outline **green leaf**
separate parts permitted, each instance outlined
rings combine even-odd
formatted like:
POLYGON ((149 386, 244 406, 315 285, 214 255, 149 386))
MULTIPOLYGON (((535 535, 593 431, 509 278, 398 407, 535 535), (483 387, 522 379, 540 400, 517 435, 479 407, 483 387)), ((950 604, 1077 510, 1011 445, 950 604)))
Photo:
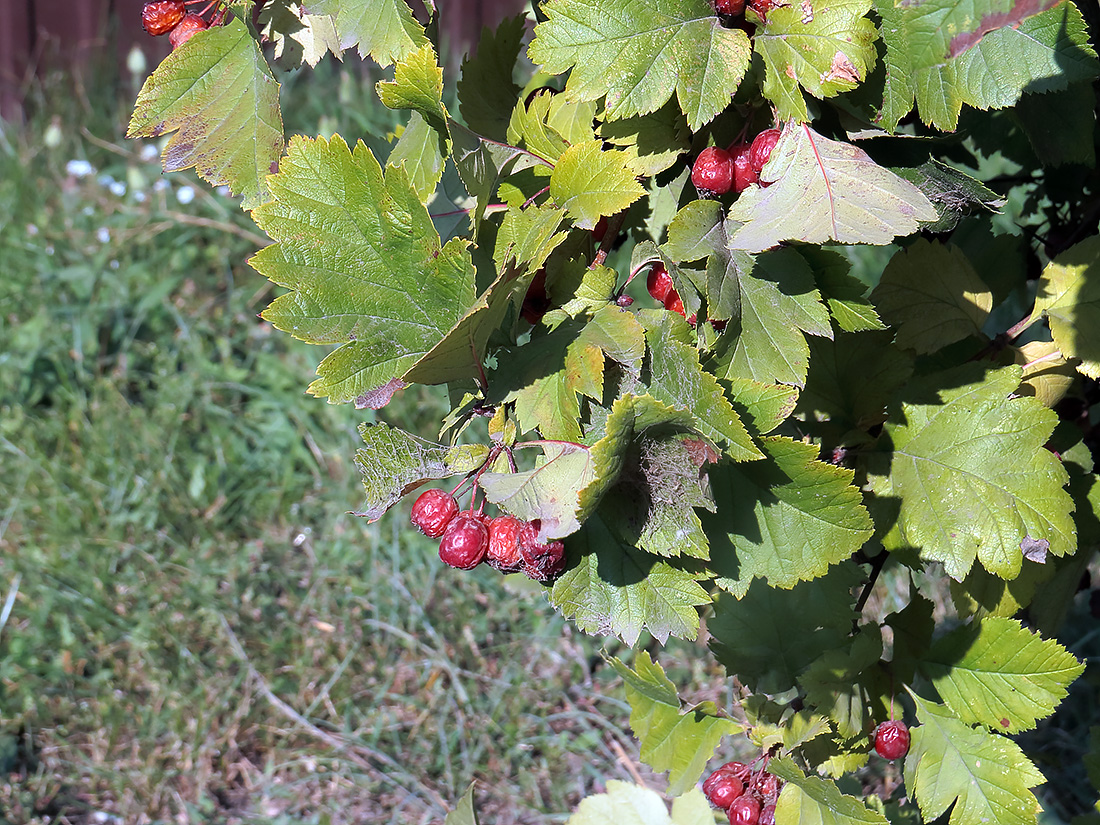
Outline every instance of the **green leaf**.
POLYGON ((497 192, 500 182, 509 175, 540 165, 547 165, 544 160, 524 150, 482 138, 459 124, 450 121, 450 131, 452 142, 452 159, 469 194, 477 200, 477 209, 470 214, 471 224, 476 235, 492 196, 497 192))
MULTIPOLYGON (((881 120, 891 132, 912 107, 915 98, 922 121, 945 130, 955 130, 963 103, 982 109, 1011 107, 1025 90, 1034 93, 1062 90, 1075 81, 1090 80, 1098 74, 1095 52, 1088 42, 1087 28, 1079 10, 1068 2, 1013 24, 990 30, 973 47, 962 53, 951 50, 944 38, 957 32, 965 39, 970 28, 955 30, 945 27, 943 19, 961 13, 964 17, 976 7, 971 3, 958 0, 929 0, 918 5, 900 5, 890 0, 875 0, 875 7, 882 19, 882 32, 886 47, 887 80, 881 120)), ((1004 0, 979 0, 990 8, 1004 0)), ((985 15, 970 13, 971 23, 985 15)))
POLYGON ((377 91, 384 105, 392 109, 410 109, 419 113, 430 126, 445 138, 448 130, 447 124, 448 114, 442 102, 443 82, 443 72, 438 63, 435 52, 431 45, 427 44, 407 56, 397 64, 393 81, 382 81, 377 84, 377 91))
POLYGON ((760 383, 804 386, 807 373, 809 350, 804 333, 827 337, 833 334, 827 309, 814 285, 813 274, 804 258, 791 248, 773 251, 754 260, 739 252, 732 256, 725 274, 726 282, 735 279, 739 293, 739 314, 731 322, 719 343, 718 374, 723 379, 747 378, 760 383))
POLYGON ((850 273, 850 262, 840 253, 817 247, 804 247, 798 251, 810 264, 814 271, 815 281, 825 300, 834 321, 840 329, 849 332, 881 330, 886 328, 871 302, 866 296, 867 286, 850 273))
POLYGON ((837 566, 822 578, 800 583, 788 591, 774 588, 761 581, 753 582, 744 597, 739 600, 728 594, 719 595, 715 603, 714 615, 706 624, 712 639, 709 644, 716 657, 730 675, 734 674, 753 691, 779 693, 794 686, 799 675, 826 650, 842 646, 850 631, 855 617, 851 589, 864 578, 857 565, 847 562, 837 566))
POLYGON ((972 728, 956 718, 944 706, 926 702, 914 695, 920 725, 911 729, 911 747, 903 765, 906 786, 917 801, 925 821, 932 821, 952 808, 949 823, 953 825, 969 825, 986 822, 1001 825, 1033 825, 1041 808, 1030 788, 1043 782, 1044 778, 1015 743, 1003 736, 972 728))
POLYGON ((746 379, 733 378, 729 380, 729 394, 735 409, 742 409, 751 421, 756 432, 763 434, 770 432, 790 416, 798 400, 799 393, 796 388, 775 384, 766 384, 746 379))
POLYGON ((877 34, 874 23, 866 17, 871 8, 871 0, 835 0, 813 7, 798 4, 778 5, 767 12, 765 23, 753 38, 754 48, 762 57, 767 70, 762 93, 776 106, 779 120, 810 121, 800 87, 819 98, 830 97, 853 89, 866 78, 876 59, 874 44, 877 34))
POLYGON ((363 57, 369 56, 384 67, 403 59, 410 53, 428 44, 427 37, 404 0, 310 0, 308 7, 312 14, 328 15, 334 19, 340 38, 340 45, 344 50, 355 46, 363 57))
POLYGON ((578 226, 591 230, 602 215, 611 215, 624 209, 644 194, 644 190, 626 165, 627 155, 619 150, 604 150, 600 140, 591 140, 569 146, 559 158, 550 179, 550 193, 555 202, 570 213, 578 226))
POLYGON ((708 594, 698 583, 694 575, 676 564, 643 552, 620 540, 597 512, 585 521, 582 529, 565 540, 571 567, 555 582, 550 598, 553 605, 565 616, 574 620, 583 631, 594 634, 619 636, 627 645, 634 645, 643 629, 663 643, 671 636, 693 640, 698 633, 699 621, 698 608, 710 602, 708 594))
POLYGON ((1053 640, 1044 640, 1012 619, 988 617, 972 625, 961 627, 936 641, 922 666, 943 701, 961 722, 981 725, 1007 734, 1034 728, 1037 721, 1050 715, 1066 695, 1068 686, 1083 672, 1084 665, 1053 640))
POLYGON ((720 515, 701 517, 711 541, 711 558, 718 585, 738 596, 744 595, 754 577, 766 578, 771 586, 786 589, 824 574, 831 566, 851 556, 873 533, 871 520, 861 501, 860 491, 852 485, 853 471, 816 460, 818 447, 772 435, 760 441, 770 460, 742 465, 724 465, 711 471, 713 494, 721 508, 720 515))
POLYGON ((445 141, 441 137, 423 118, 419 113, 413 112, 410 121, 387 159, 387 167, 402 167, 412 186, 422 203, 427 203, 434 193, 443 175, 447 150, 445 141))
POLYGON ((916 231, 921 221, 937 220, 936 210, 921 191, 889 170, 875 163, 865 152, 854 145, 827 139, 804 125, 787 124, 760 178, 772 185, 751 187, 743 192, 730 208, 729 219, 745 224, 731 233, 730 248, 758 252, 791 239, 817 244, 825 242, 883 244, 916 231))
POLYGON ((927 197, 937 211, 938 217, 936 221, 922 225, 922 229, 930 233, 944 233, 954 229, 963 217, 973 212, 996 212, 1005 204, 1005 200, 977 180, 957 169, 934 158, 930 158, 919 166, 894 169, 898 175, 916 185, 927 197))
POLYGON ((272 281, 293 291, 276 299, 262 315, 275 326, 309 343, 345 344, 323 360, 309 392, 336 402, 351 400, 401 377, 445 337, 473 301, 473 268, 465 241, 454 239, 443 247, 426 211, 402 170, 389 169, 385 178, 374 156, 359 142, 352 151, 338 135, 331 140, 294 138, 279 173, 268 178, 273 200, 252 212, 257 224, 276 241, 252 257, 251 264, 272 281))
POLYGON ((362 474, 367 500, 362 510, 355 514, 374 522, 406 494, 427 481, 444 478, 474 469, 487 458, 487 448, 456 450, 444 445, 426 441, 383 423, 359 425, 359 432, 366 445, 356 452, 356 464, 362 474))
POLYGON ((558 539, 575 532, 580 526, 577 516, 579 492, 589 485, 595 476, 592 459, 586 447, 558 442, 543 442, 538 444, 544 453, 533 470, 513 473, 482 473, 479 482, 487 499, 518 518, 527 521, 541 520, 540 535, 546 539, 558 539))
POLYGON ((641 176, 654 176, 672 167, 689 148, 691 135, 682 113, 669 102, 653 113, 602 123, 599 128, 601 138, 625 151, 627 156, 626 166, 633 174, 641 176))
POLYGON ((257 28, 263 40, 274 43, 274 58, 291 66, 299 66, 304 62, 314 68, 326 54, 331 53, 340 58, 342 53, 334 23, 331 18, 323 15, 311 15, 303 13, 297 3, 265 3, 257 13, 257 28))
POLYGON ((589 796, 582 800, 574 814, 566 821, 566 825, 713 825, 713 815, 709 804, 700 790, 692 789, 688 793, 673 800, 671 819, 662 797, 652 790, 617 780, 608 780, 606 793, 589 796))
POLYGON ((508 209, 497 234, 494 260, 499 268, 503 268, 511 261, 526 269, 536 270, 542 267, 550 253, 566 238, 567 233, 557 231, 564 217, 562 210, 550 206, 531 206, 524 210, 508 209))
POLYGON ((1057 458, 1043 447, 1057 422, 1055 414, 1030 397, 1012 397, 1022 377, 1019 367, 1008 367, 983 374, 980 365, 966 365, 954 371, 909 384, 908 391, 923 403, 904 403, 898 420, 905 424, 887 422, 886 429, 894 448, 888 477, 876 466, 875 493, 900 498, 899 526, 902 539, 920 550, 923 559, 942 561, 949 576, 961 581, 977 558, 991 572, 1008 580, 1018 575, 1023 557, 1022 545, 1044 547, 1058 557, 1074 552, 1077 532, 1071 517, 1072 501, 1063 486, 1069 478, 1057 458))
POLYGON ((472 784, 457 804, 454 810, 447 815, 444 821, 444 825, 478 825, 477 817, 473 806, 473 796, 475 785, 472 784))
POLYGON ((719 715, 713 703, 706 702, 683 711, 675 688, 661 667, 652 660, 647 652, 641 650, 635 658, 635 671, 616 658, 610 661, 626 684, 627 698, 631 708, 630 725, 640 744, 640 758, 655 771, 669 771, 668 795, 678 796, 693 788, 722 738, 739 732, 744 728, 727 718, 719 715))
POLYGON ((525 14, 503 19, 494 32, 485 26, 477 43, 476 55, 463 61, 457 87, 460 113, 466 125, 480 135, 500 141, 505 140, 512 111, 520 99, 522 89, 512 81, 513 69, 518 58, 525 27, 525 14))
POLYGON ((871 297, 885 320, 897 330, 895 341, 898 346, 923 354, 935 352, 950 344, 971 336, 978 336, 993 304, 992 295, 962 251, 954 246, 921 238, 892 257, 871 297))
POLYGON ((768 771, 786 782, 777 803, 775 815, 777 823, 798 823, 802 825, 854 825, 861 822, 870 825, 887 825, 887 820, 880 812, 869 809, 860 799, 842 794, 835 783, 816 777, 806 777, 788 757, 777 757, 768 762, 768 771))
POLYGON ((1031 321, 1045 315, 1049 321, 1052 335, 1064 355, 1081 359, 1078 370, 1091 378, 1100 378, 1100 239, 1094 236, 1083 241, 1058 256, 1046 267, 1040 279, 1031 321))
POLYGON ((694 415, 696 430, 722 447, 725 453, 738 462, 759 458, 763 455, 756 446, 714 377, 701 367, 697 350, 688 343, 684 334, 685 325, 668 312, 643 310, 638 316, 646 331, 646 338, 650 353, 650 392, 655 398, 680 409, 687 409, 694 415))
POLYGON ((1079 164, 1095 168, 1096 156, 1093 133, 1097 117, 1089 104, 1095 101, 1093 84, 1078 81, 1064 90, 1040 94, 1024 94, 1012 112, 1027 135, 1032 148, 1044 167, 1056 167, 1068 164, 1079 164))
POLYGON ((552 163, 556 162, 572 142, 581 142, 595 138, 591 123, 595 113, 594 103, 579 104, 568 101, 563 95, 554 94, 548 89, 533 95, 528 102, 517 104, 509 121, 507 136, 510 143, 521 146, 552 163), (563 132, 563 128, 576 127, 578 109, 588 117, 581 118, 584 127, 578 141, 570 141, 563 132))
POLYGON ((279 86, 244 23, 234 18, 227 23, 198 33, 182 47, 171 52, 142 86, 127 131, 127 137, 155 137, 179 130, 167 143, 162 156, 165 171, 176 171, 195 167, 202 178, 213 185, 228 185, 234 193, 243 196, 242 208, 251 210, 271 198, 266 176, 277 167, 284 148, 283 128, 278 99, 279 86))
POLYGON ((884 678, 875 679, 867 672, 879 661, 883 651, 881 631, 877 625, 862 625, 858 634, 841 649, 826 651, 799 677, 799 683, 805 692, 807 704, 825 714, 835 726, 838 734, 845 739, 854 739, 867 731, 875 693, 870 686, 874 681, 883 682, 884 678))
POLYGON ((552 0, 541 7, 548 19, 536 26, 535 37, 528 50, 531 59, 552 75, 571 70, 565 91, 572 99, 589 101, 605 97, 605 107, 610 120, 657 111, 674 93, 694 132, 727 107, 751 60, 749 42, 743 30, 722 28, 707 0, 552 0))

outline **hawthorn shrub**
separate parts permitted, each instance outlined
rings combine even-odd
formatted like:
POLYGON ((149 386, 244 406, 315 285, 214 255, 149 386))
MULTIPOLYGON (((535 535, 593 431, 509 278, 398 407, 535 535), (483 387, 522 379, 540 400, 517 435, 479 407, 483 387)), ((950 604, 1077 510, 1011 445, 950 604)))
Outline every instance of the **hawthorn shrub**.
MULTIPOLYGON (((580 803, 571 825, 714 822, 714 802, 737 823, 1036 822, 1042 774, 1014 737, 1053 713, 1084 666, 1054 638, 1098 545, 1100 495, 1093 464, 1100 353, 1100 263, 1095 4, 1048 0, 548 0, 486 32, 456 78, 457 113, 447 107, 437 45, 403 0, 315 0, 307 4, 237 0, 196 9, 192 3, 157 4, 158 31, 177 18, 198 20, 140 91, 129 134, 166 135, 165 169, 195 168, 211 184, 230 186, 271 241, 250 263, 284 291, 262 316, 303 342, 334 346, 307 391, 331 403, 376 410, 412 384, 447 385, 453 406, 431 441, 384 423, 362 424, 363 518, 376 520, 423 484, 451 478, 458 500, 424 499, 413 518, 457 568, 476 566, 488 555, 490 518, 510 517, 491 554, 504 573, 526 564, 554 607, 588 633, 638 640, 701 639, 737 686, 733 707, 686 703, 649 652, 609 662, 624 679, 642 759, 667 775, 671 812, 656 791, 619 782, 580 803), (311 66, 351 49, 393 71, 376 89, 382 104, 408 117, 394 138, 285 137, 270 59, 311 66), (719 768, 698 788, 721 740, 747 736, 759 757, 719 768), (921 583, 949 579, 950 600, 934 606, 921 583), (889 577, 901 601, 884 608, 870 594, 889 577)), ((469 794, 450 820, 474 821, 469 794)))

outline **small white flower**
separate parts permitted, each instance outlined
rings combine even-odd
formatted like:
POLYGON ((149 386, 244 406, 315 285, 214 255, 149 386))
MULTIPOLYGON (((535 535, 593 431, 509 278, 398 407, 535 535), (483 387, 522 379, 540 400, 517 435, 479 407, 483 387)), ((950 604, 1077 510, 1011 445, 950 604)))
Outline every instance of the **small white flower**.
POLYGON ((39 228, 34 223, 29 223, 26 227, 26 231, 29 236, 36 236, 39 232, 39 228))
POLYGON ((96 232, 96 239, 102 244, 107 244, 110 240, 110 231, 105 227, 99 227, 96 232))
POLYGON ((139 190, 134 192, 133 192, 132 196, 135 201, 139 203, 143 203, 147 200, 147 196, 145 192, 139 190))
POLYGON ((115 179, 109 174, 104 173, 98 176, 96 180, 99 185, 106 188, 115 182, 115 179))
POLYGON ((169 184, 166 179, 161 178, 154 183, 152 187, 154 191, 159 192, 164 191, 169 188, 169 184))
POLYGON ((216 188, 215 192, 220 196, 225 197, 229 197, 231 193, 229 187, 225 185, 221 185, 216 188))
POLYGON ((84 160, 73 159, 66 163, 66 171, 68 175, 77 178, 83 178, 95 174, 96 170, 88 161, 84 160))
POLYGON ((150 162, 157 158, 159 153, 155 145, 150 144, 146 144, 141 147, 140 156, 141 160, 145 162, 150 162))
POLYGON ((193 187, 185 185, 180 187, 176 192, 176 198, 179 203, 185 205, 190 203, 194 200, 195 194, 193 187))
POLYGON ((108 188, 111 193, 117 197, 121 197, 125 194, 127 189, 126 184, 120 181, 115 181, 110 184, 108 188))
POLYGON ((116 259, 112 259, 109 263, 109 267, 113 270, 118 270, 120 266, 120 262, 116 259))

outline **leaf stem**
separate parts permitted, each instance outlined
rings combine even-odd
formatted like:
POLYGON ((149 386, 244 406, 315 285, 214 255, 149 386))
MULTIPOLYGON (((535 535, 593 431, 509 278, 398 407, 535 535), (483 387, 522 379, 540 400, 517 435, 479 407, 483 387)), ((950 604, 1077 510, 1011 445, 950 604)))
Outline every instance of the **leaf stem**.
POLYGON ((877 555, 870 560, 871 568, 868 580, 865 584, 856 603, 855 610, 857 614, 862 613, 865 606, 881 572, 889 555, 889 551, 884 549, 877 555))
POLYGON ((617 240, 626 216, 626 211, 625 210, 608 217, 605 231, 596 254, 589 269, 593 269, 604 264, 609 253, 617 240))
POLYGON ((525 209, 529 206, 540 196, 545 193, 549 191, 549 184, 547 186, 537 192, 525 201, 521 207, 521 210, 525 209))

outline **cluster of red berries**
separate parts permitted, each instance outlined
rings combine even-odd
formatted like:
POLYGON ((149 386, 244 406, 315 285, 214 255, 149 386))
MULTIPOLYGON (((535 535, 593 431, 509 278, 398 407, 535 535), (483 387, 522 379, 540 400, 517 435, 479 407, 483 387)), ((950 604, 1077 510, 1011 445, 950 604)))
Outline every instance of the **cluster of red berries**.
POLYGON ((208 22, 204 16, 212 9, 220 5, 220 0, 150 0, 144 4, 142 11, 142 24, 146 32, 154 36, 168 35, 173 50, 188 40, 196 33, 223 22, 225 15, 225 8, 220 8, 208 22), (186 6, 207 3, 200 12, 188 12, 186 6))
POLYGON ((703 783, 703 792, 712 805, 727 812, 730 825, 774 825, 776 804, 782 784, 778 777, 766 772, 763 767, 755 770, 741 762, 733 761, 723 765, 713 772, 703 783))
POLYGON ((874 748, 877 754, 883 758, 892 760, 900 758, 907 754, 910 744, 910 732, 905 722, 892 720, 881 723, 873 733, 874 748))
POLYGON ((492 518, 477 510, 461 511, 453 494, 434 488, 424 492, 416 499, 411 512, 411 521, 424 535, 440 539, 439 555, 442 562, 459 569, 470 570, 484 562, 504 573, 523 572, 530 578, 545 584, 553 582, 565 569, 564 544, 559 540, 544 541, 539 539, 540 524, 538 520, 528 522, 509 515, 502 515, 492 518))
POLYGON ((766 20, 767 13, 780 3, 775 0, 749 0, 746 4, 746 0, 714 0, 715 9, 718 15, 731 21, 743 17, 746 5, 754 10, 761 20, 766 20))
POLYGON ((772 151, 780 138, 780 130, 772 128, 760 132, 751 143, 745 142, 731 144, 727 149, 708 147, 698 155, 692 169, 692 181, 701 195, 707 197, 724 195, 732 189, 739 194, 751 185, 758 183, 761 170, 770 158, 772 151))

